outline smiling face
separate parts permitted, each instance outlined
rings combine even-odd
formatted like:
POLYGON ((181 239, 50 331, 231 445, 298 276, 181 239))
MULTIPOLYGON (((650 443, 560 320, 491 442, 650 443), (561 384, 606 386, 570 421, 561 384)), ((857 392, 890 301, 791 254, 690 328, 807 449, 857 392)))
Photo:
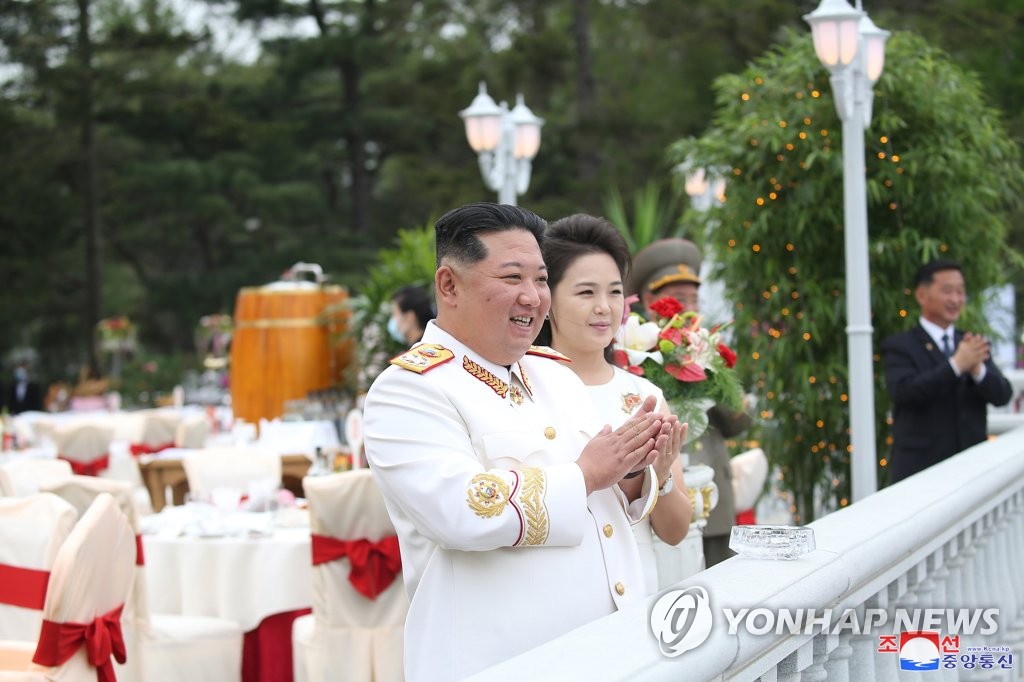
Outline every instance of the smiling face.
POLYGON ((931 283, 921 283, 915 290, 915 297, 921 307, 921 316, 940 327, 945 328, 957 321, 966 302, 966 293, 963 275, 959 270, 952 269, 938 271, 934 274, 931 283))
POLYGON ((529 231, 521 229, 482 233, 479 238, 488 252, 484 259, 470 265, 459 263, 446 263, 439 267, 435 279, 439 304, 437 324, 486 359, 500 365, 509 365, 521 359, 533 342, 550 307, 551 299, 547 283, 547 272, 537 240, 529 231))
POLYGON ((553 345, 571 358, 581 358, 586 354, 601 353, 611 342, 620 325, 624 307, 624 290, 623 277, 612 257, 606 253, 590 253, 576 258, 567 269, 552 294, 551 319, 553 345))

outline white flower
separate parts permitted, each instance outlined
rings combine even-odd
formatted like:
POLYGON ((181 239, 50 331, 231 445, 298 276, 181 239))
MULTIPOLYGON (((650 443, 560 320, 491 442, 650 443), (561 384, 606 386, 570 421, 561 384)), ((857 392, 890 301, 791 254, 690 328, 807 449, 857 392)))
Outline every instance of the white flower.
POLYGON ((621 344, 626 350, 649 351, 656 347, 660 329, 656 322, 644 322, 638 314, 631 313, 625 323, 620 328, 621 344))
POLYGON ((638 314, 631 313, 625 322, 620 326, 615 345, 626 352, 630 365, 639 366, 645 359, 650 358, 659 364, 663 363, 662 353, 656 349, 660 328, 656 322, 644 322, 638 314))
POLYGON ((697 328, 699 329, 683 332, 688 342, 687 355, 702 369, 706 370, 711 368, 717 353, 717 334, 712 334, 707 328, 697 328))

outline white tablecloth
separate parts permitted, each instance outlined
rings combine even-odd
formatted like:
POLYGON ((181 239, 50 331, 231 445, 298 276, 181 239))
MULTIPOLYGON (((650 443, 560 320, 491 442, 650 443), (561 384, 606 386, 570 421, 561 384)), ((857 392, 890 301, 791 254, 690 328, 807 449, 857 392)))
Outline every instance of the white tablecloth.
MULTIPOLYGON (((202 537, 192 534, 197 528, 184 516, 190 505, 172 508, 144 519, 143 545, 147 578, 149 606, 152 612, 227 618, 238 622, 244 631, 254 630, 266 616, 310 607, 312 603, 310 530, 308 526, 281 528, 270 523, 266 514, 238 514, 227 518, 224 522, 229 529, 238 530, 245 527, 270 530, 273 535, 254 537, 247 534, 240 536, 202 537)), ((278 519, 285 518, 293 509, 278 513, 278 519)))
POLYGON ((275 421, 260 420, 259 437, 254 444, 259 447, 280 454, 305 454, 312 458, 318 446, 326 450, 339 450, 341 445, 335 424, 328 420, 304 421, 275 421))

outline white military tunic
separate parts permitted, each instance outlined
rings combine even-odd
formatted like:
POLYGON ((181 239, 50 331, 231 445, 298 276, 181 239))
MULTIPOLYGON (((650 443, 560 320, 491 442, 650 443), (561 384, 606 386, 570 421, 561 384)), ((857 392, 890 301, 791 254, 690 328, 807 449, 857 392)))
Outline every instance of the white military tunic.
MULTIPOLYGON (((648 594, 654 594, 704 568, 702 536, 696 525, 692 524, 686 537, 676 545, 671 545, 661 540, 654 531, 649 517, 631 527, 636 538, 648 594)), ((617 427, 626 421, 650 394, 657 397, 657 410, 662 408, 664 397, 662 390, 649 380, 616 367, 611 380, 604 384, 586 386, 601 420, 617 427)))
POLYGON ((450 680, 465 677, 644 598, 644 579, 630 522, 639 520, 655 491, 645 482, 642 498, 629 505, 617 486, 586 496, 582 472, 574 462, 600 427, 583 383, 556 360, 529 354, 509 368, 488 362, 430 322, 421 343, 402 356, 409 368, 434 363, 450 351, 452 358, 421 373, 392 365, 375 382, 366 397, 364 425, 367 457, 398 533, 410 606, 405 629, 405 667, 407 680, 450 680))

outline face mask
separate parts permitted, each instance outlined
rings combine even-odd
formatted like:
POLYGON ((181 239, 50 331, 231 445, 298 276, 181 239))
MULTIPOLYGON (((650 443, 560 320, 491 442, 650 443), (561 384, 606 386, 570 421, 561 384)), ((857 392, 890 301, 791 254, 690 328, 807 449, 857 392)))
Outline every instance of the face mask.
POLYGON ((16 381, 21 382, 27 380, 27 371, 23 368, 16 368, 14 371, 14 376, 16 381))
POLYGON ((390 317, 387 326, 387 330, 391 338, 399 343, 404 344, 406 343, 406 339, 399 329, 398 324, 398 320, 394 317, 390 317))

